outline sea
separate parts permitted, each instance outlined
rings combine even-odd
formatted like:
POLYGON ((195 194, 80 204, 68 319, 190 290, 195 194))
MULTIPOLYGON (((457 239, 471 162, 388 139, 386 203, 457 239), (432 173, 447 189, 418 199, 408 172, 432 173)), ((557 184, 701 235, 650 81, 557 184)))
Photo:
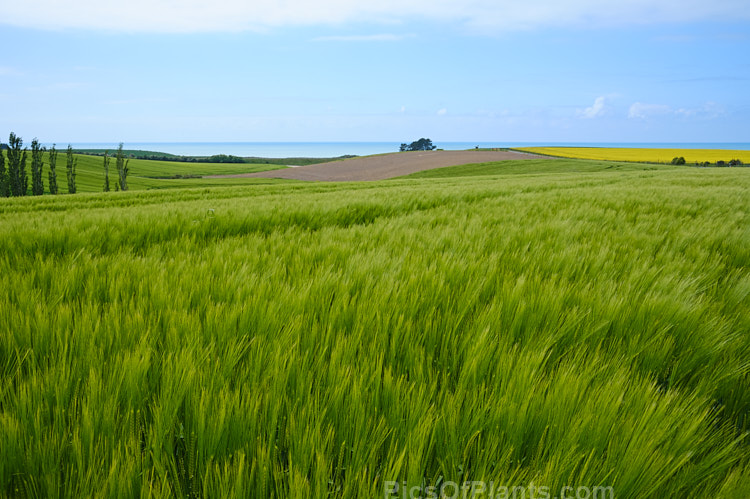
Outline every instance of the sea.
MULTIPOLYGON (((361 156, 399 151, 400 143, 394 142, 134 142, 124 144, 124 149, 153 151, 186 156, 208 156, 222 154, 246 157, 279 158, 298 157, 324 158, 351 155, 361 156)), ((657 148, 713 149, 750 150, 750 142, 734 143, 634 143, 612 142, 567 142, 563 143, 537 142, 446 142, 433 141, 434 145, 443 150, 463 150, 477 148, 498 148, 548 146, 553 147, 612 147, 657 148)), ((73 149, 108 149, 112 152, 118 147, 118 143, 105 143, 71 143, 73 149)))

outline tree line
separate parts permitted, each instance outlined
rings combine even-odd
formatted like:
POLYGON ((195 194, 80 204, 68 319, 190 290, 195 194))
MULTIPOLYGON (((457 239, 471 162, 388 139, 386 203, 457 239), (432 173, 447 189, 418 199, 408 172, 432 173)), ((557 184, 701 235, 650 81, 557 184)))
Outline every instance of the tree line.
MULTIPOLYGON (((728 161, 719 160, 713 164, 708 161, 701 162, 697 161, 695 162, 695 166, 707 167, 711 166, 724 167, 728 167, 745 166, 743 162, 739 159, 732 159, 728 161)), ((671 162, 672 165, 685 165, 686 161, 684 157, 680 156, 681 157, 674 157, 671 162)))
MULTIPOLYGON (((8 144, 0 146, 0 197, 21 197, 29 194, 29 179, 27 169, 29 154, 28 148, 23 146, 23 139, 11 131, 8 144)), ((48 155, 49 167, 47 174, 49 193, 55 195, 59 193, 56 166, 57 168, 58 151, 55 144, 48 150, 40 144, 35 137, 31 143, 31 190, 30 194, 36 196, 44 194, 44 155, 48 155)), ((123 152, 123 143, 120 143, 115 158, 116 167, 118 176, 115 185, 115 190, 128 191, 127 178, 129 172, 128 163, 123 152)), ((66 152, 66 178, 69 195, 77 193, 76 178, 76 170, 78 159, 74 155, 72 147, 69 143, 66 152)), ((110 192, 109 169, 110 157, 106 151, 103 159, 104 177, 103 192, 110 192)))

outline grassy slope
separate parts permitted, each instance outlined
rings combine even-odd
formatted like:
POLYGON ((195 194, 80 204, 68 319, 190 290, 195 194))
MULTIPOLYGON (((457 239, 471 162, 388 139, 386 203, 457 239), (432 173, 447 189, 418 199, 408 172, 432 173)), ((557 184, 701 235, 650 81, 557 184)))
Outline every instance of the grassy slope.
MULTIPOLYGON (((129 159, 128 187, 133 190, 201 186, 258 183, 266 183, 263 179, 192 179, 168 179, 148 177, 167 177, 177 175, 204 175, 246 173, 283 168, 279 165, 226 164, 210 163, 188 163, 165 161, 155 161, 136 159, 129 159)), ((101 192, 104 184, 103 158, 89 155, 74 155, 78 159, 76 183, 78 192, 101 192)), ((67 193, 66 166, 65 150, 59 152, 56 166, 58 185, 62 193, 67 193)), ((113 191, 117 176, 115 160, 113 157, 110 163, 110 186, 113 191)), ((43 177, 46 191, 48 192, 49 155, 46 155, 43 177)), ((26 169, 30 172, 30 158, 26 169)))
MULTIPOLYGON (((150 156, 157 156, 173 158, 178 158, 179 156, 174 154, 155 151, 127 149, 123 149, 124 154, 129 157, 146 159, 150 156)), ((83 149, 75 148, 75 152, 94 155, 101 154, 105 152, 111 155, 116 153, 116 149, 83 149)))
POLYGON ((549 164, 525 162, 530 175, 398 180, 363 184, 289 184, 0 200, 0 277, 0 443, 0 493, 48 496, 164 496, 243 497, 304 496, 383 497, 383 481, 492 480, 500 484, 549 486, 553 497, 565 485, 612 485, 618 497, 747 497, 750 492, 750 446, 738 438, 750 428, 750 386, 746 361, 750 356, 750 177, 745 170, 669 169, 538 174, 549 164))
POLYGON ((447 167, 417 172, 401 178, 446 178, 489 175, 536 174, 575 173, 606 171, 627 171, 656 169, 665 170, 675 168, 671 166, 648 166, 614 162, 552 159, 542 159, 540 160, 520 160, 482 163, 447 167))
MULTIPOLYGON (((264 164, 285 166, 290 165, 300 166, 327 162, 339 160, 347 158, 349 156, 339 156, 341 157, 322 158, 300 157, 274 158, 252 157, 243 157, 245 164, 264 164)), ((164 157, 169 158, 174 158, 175 162, 184 157, 172 154, 153 151, 135 150, 123 150, 125 155, 132 158, 157 160, 164 157)), ((91 155, 97 155, 102 156, 107 149, 76 149, 75 152, 82 152, 91 155)), ((198 156, 201 158, 211 158, 211 156, 198 156)), ((109 150, 109 154, 114 154, 114 151, 109 150)))

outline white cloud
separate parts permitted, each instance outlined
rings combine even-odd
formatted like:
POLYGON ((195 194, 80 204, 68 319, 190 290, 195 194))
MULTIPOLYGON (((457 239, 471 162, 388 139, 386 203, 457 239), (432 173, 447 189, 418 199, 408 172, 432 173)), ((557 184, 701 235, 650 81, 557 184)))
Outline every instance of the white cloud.
POLYGON ((694 116, 698 113, 696 109, 685 108, 681 108, 677 110, 676 109, 675 113, 686 118, 689 118, 694 116))
POLYGON ((0 66, 0 76, 18 76, 22 75, 22 72, 16 68, 4 66, 0 66))
POLYGON ((669 106, 660 104, 647 104, 636 102, 631 105, 628 114, 628 118, 635 119, 645 119, 657 115, 671 114, 673 111, 669 106))
POLYGON ((446 108, 443 108, 437 111, 437 115, 442 116, 446 115, 447 113, 448 112, 446 108))
POLYGON ((605 113, 605 96, 601 96, 596 98, 592 106, 585 109, 579 112, 580 116, 585 118, 592 119, 601 116, 605 113))
POLYGON ((685 118, 695 118, 712 119, 721 117, 727 114, 724 107, 714 102, 708 102, 697 108, 681 108, 675 111, 676 114, 685 118))
POLYGON ((635 119, 647 119, 654 116, 663 116, 667 115, 676 116, 688 119, 714 119, 725 115, 726 111, 724 107, 714 102, 708 102, 699 107, 689 108, 681 108, 675 109, 667 105, 661 104, 647 104, 636 102, 631 105, 628 114, 628 118, 635 119))
POLYGON ((404 22, 413 19, 440 21, 488 32, 529 29, 551 26, 597 27, 652 23, 750 19, 747 0, 625 0, 603 3, 599 0, 465 0, 379 0, 375 2, 356 2, 349 0, 228 0, 180 0, 72 0, 65 2, 57 0, 28 0, 22 1, 0 0, 1 23, 19 26, 48 29, 79 28, 110 31, 181 32, 202 32, 260 30, 281 26, 310 25, 332 25, 357 22, 376 23, 404 22))

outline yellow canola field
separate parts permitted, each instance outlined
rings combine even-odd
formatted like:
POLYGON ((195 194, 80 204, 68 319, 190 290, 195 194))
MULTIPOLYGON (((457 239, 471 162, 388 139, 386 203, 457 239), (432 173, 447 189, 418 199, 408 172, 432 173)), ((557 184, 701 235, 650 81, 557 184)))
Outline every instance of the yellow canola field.
POLYGON ((670 163, 674 157, 684 157, 687 165, 706 162, 715 163, 720 160, 727 162, 733 159, 738 159, 746 164, 750 164, 750 151, 744 150, 698 149, 670 149, 648 148, 621 148, 587 147, 531 147, 529 148, 518 148, 520 150, 539 154, 569 158, 584 159, 639 162, 658 163, 670 163))

